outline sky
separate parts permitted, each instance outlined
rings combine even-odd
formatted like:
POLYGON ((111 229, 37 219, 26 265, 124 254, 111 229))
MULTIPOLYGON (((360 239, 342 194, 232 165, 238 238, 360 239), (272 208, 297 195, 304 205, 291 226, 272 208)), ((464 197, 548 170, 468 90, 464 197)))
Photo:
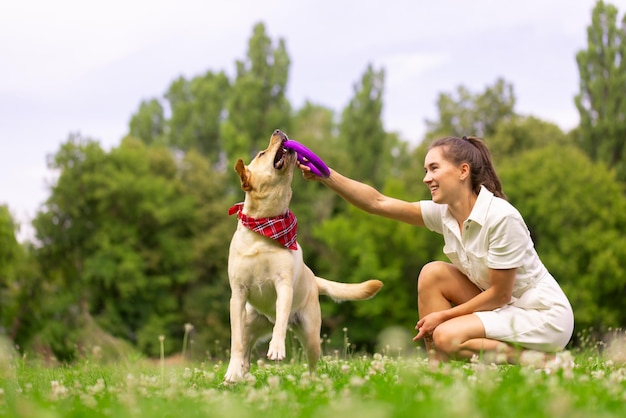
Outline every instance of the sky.
MULTIPOLYGON (((161 98, 173 80, 181 76, 192 78, 210 70, 235 75, 235 61, 244 59, 254 24, 262 22, 274 44, 284 39, 291 62, 287 94, 295 110, 308 101, 329 107, 339 114, 353 96, 354 89, 369 64, 385 71, 383 122, 386 130, 398 132, 403 139, 418 144, 426 130, 425 120, 437 119, 436 102, 439 93, 454 94, 460 85, 477 95, 502 78, 513 85, 517 112, 553 122, 566 131, 576 126, 579 120, 573 97, 579 92, 579 74, 574 55, 586 47, 586 32, 596 0, 528 0, 511 2, 498 0, 368 0, 352 1, 330 0, 121 0, 95 1, 73 0, 19 0, 0 3, 0 204, 6 204, 20 227, 18 238, 22 241, 33 238, 30 222, 50 194, 55 175, 48 170, 46 161, 73 132, 99 141, 106 150, 118 145, 128 130, 129 120, 143 99, 161 98)), ((620 20, 626 10, 626 0, 612 0, 620 20)), ((297 131, 288 135, 297 140, 297 131)))

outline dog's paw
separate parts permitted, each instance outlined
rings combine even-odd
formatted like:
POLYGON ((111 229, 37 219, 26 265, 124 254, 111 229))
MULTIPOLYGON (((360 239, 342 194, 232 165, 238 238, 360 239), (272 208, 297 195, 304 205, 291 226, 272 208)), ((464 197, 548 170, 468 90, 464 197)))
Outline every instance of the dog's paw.
POLYGON ((228 370, 224 378, 224 383, 227 384, 232 384, 241 382, 243 379, 243 374, 239 373, 232 373, 228 370))
POLYGON ((224 383, 229 384, 241 382, 244 378, 244 371, 242 366, 236 366, 231 363, 228 368, 224 378, 224 383))
POLYGON ((276 342, 273 338, 270 342, 267 357, 270 360, 279 361, 285 359, 286 353, 284 341, 276 342))

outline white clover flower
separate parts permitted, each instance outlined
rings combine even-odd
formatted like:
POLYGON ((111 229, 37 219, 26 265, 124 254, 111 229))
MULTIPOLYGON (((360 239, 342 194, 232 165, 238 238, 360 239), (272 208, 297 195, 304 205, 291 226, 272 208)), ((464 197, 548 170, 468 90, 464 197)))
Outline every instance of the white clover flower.
POLYGON ((104 390, 105 388, 105 383, 103 379, 102 378, 98 378, 96 384, 88 388, 88 390, 92 395, 100 392, 104 390))
POLYGON ((248 385, 253 386, 256 382, 256 377, 253 375, 249 373, 245 375, 245 381, 248 385))
POLYGON ((95 398, 85 393, 81 393, 79 396, 83 405, 93 409, 97 407, 97 402, 95 398))
POLYGON ((605 372, 604 370, 596 370, 591 372, 592 377, 599 380, 604 378, 606 373, 605 372))
POLYGON ((51 395, 52 399, 58 399, 66 395, 68 391, 66 387, 61 383, 55 380, 54 380, 50 382, 51 384, 51 395))
POLYGON ((280 383, 280 377, 275 375, 268 377, 268 385, 269 387, 274 389, 279 387, 280 383))

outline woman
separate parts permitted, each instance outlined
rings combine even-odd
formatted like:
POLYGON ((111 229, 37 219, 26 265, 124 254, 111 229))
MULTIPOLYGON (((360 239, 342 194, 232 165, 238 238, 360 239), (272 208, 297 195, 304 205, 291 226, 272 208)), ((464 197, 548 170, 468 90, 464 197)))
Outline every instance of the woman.
POLYGON ((425 174, 423 181, 430 189, 432 201, 408 202, 386 196, 367 185, 345 177, 333 170, 328 178, 316 177, 305 165, 299 165, 306 179, 317 179, 355 206, 367 212, 430 229, 444 236, 444 251, 451 263, 435 261, 424 266, 419 275, 417 287, 419 319, 414 340, 424 339, 430 358, 439 360, 464 359, 491 354, 488 358, 513 363, 519 360, 520 350, 529 349, 547 353, 562 350, 572 337, 574 319, 571 305, 558 284, 540 261, 523 218, 506 199, 488 149, 482 140, 472 137, 446 137, 434 141, 429 147, 424 166, 425 174))

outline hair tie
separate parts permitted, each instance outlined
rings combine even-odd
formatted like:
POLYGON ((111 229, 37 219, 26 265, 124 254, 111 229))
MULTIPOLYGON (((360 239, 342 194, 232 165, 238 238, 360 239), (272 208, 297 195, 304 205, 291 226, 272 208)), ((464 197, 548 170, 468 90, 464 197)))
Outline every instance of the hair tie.
POLYGON ((467 136, 463 136, 462 138, 464 141, 468 141, 468 140, 467 136))

